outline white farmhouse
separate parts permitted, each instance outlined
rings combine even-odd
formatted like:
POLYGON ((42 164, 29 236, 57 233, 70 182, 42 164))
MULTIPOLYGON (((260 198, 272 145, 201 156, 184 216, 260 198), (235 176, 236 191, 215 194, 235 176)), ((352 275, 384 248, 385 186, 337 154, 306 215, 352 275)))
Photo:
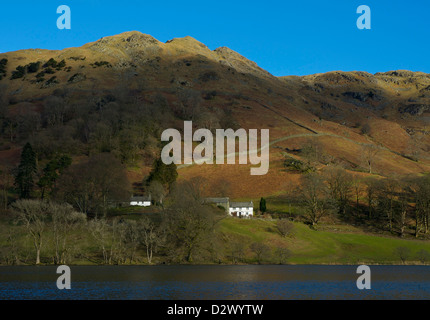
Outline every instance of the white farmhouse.
POLYGON ((249 218, 253 217, 253 202, 251 201, 249 202, 230 202, 229 210, 229 214, 232 216, 242 218, 249 218))
POLYGON ((144 196, 135 196, 130 199, 130 206, 138 206, 147 207, 151 205, 151 196, 146 197, 144 196))

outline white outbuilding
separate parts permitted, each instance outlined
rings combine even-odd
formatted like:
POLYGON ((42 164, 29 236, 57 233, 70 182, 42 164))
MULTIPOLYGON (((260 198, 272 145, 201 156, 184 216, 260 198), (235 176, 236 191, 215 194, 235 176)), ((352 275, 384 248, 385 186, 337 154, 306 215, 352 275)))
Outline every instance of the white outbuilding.
POLYGON ((149 195, 148 197, 142 196, 135 196, 130 199, 130 206, 136 206, 147 207, 151 205, 151 198, 149 195))

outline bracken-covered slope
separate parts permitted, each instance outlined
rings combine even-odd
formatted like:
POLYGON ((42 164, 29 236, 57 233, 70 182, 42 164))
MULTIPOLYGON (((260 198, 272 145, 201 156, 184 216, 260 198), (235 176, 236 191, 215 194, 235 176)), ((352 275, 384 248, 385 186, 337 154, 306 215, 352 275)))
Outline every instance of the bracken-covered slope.
MULTIPOLYGON (((179 127, 183 119, 194 119, 196 125, 203 125, 212 129, 227 123, 245 128, 270 129, 271 153, 271 166, 268 174, 263 176, 250 176, 249 165, 200 166, 180 167, 180 179, 202 176, 208 179, 212 193, 229 183, 229 194, 235 198, 245 197, 250 198, 279 193, 289 189, 297 182, 299 174, 285 171, 283 164, 286 157, 303 158, 302 148, 310 145, 325 156, 320 165, 335 163, 366 175, 363 155, 371 145, 375 150, 373 172, 380 175, 399 174, 414 174, 429 171, 430 165, 430 74, 407 71, 391 71, 374 75, 364 72, 345 72, 337 71, 300 77, 296 76, 276 77, 231 49, 224 47, 213 50, 191 37, 175 39, 163 43, 141 32, 127 32, 116 36, 106 37, 78 48, 69 48, 60 51, 33 49, 0 54, 0 102, 2 106, 2 116, 36 115, 45 112, 47 96, 62 95, 64 103, 77 105, 90 104, 99 106, 94 112, 103 112, 103 106, 110 101, 132 101, 137 106, 141 104, 156 104, 161 95, 176 117, 165 122, 166 127, 173 125, 179 127), (48 63, 52 57, 57 64, 48 63), (224 121, 227 116, 232 118, 228 122, 224 121)), ((2 142, 0 154, 0 166, 16 164, 24 139, 20 139, 4 124, 2 131, 2 142)), ((130 170, 130 179, 139 181, 148 173, 149 165, 137 163, 139 168, 130 170)), ((44 130, 43 126, 34 130, 44 130)))

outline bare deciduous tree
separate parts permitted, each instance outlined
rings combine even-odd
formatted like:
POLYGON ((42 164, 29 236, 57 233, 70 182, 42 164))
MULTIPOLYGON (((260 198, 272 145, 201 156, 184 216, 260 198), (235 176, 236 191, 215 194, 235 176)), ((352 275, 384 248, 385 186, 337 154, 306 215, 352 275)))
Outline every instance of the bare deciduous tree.
POLYGON ((361 159, 363 163, 363 165, 367 167, 370 174, 372 174, 373 165, 376 157, 379 151, 380 150, 376 147, 370 144, 363 146, 361 152, 361 159))
POLYGON ((394 250, 394 254, 400 258, 403 264, 410 258, 411 254, 411 250, 407 247, 396 247, 394 250))
POLYGON ((283 247, 278 247, 275 249, 275 253, 276 257, 279 262, 279 264, 285 264, 285 262, 289 259, 291 255, 291 251, 287 248, 283 247))
POLYGON ((311 224, 314 225, 318 223, 320 219, 328 214, 333 212, 336 208, 336 206, 333 199, 331 198, 330 191, 324 182, 323 178, 314 173, 312 173, 303 177, 302 185, 298 191, 299 200, 305 208, 305 213, 311 224))
POLYGON ((366 197, 368 209, 368 217, 370 220, 373 216, 374 208, 377 202, 377 198, 376 195, 378 188, 378 182, 376 179, 372 178, 368 178, 365 182, 366 186, 366 197))
POLYGON ((126 221, 126 227, 125 225, 126 230, 125 237, 126 249, 128 258, 131 264, 135 261, 136 252, 140 243, 140 236, 141 236, 138 224, 139 223, 133 220, 129 220, 131 221, 126 221))
POLYGON ((69 243, 72 232, 82 225, 86 220, 86 216, 82 213, 76 212, 70 204, 61 204, 49 203, 49 209, 52 221, 52 227, 55 253, 54 262, 57 264, 66 264, 68 261, 69 255, 72 248, 69 243))
POLYGON ((229 241, 230 245, 230 250, 229 254, 233 263, 236 264, 243 261, 245 254, 245 240, 238 239, 234 239, 229 241))
POLYGON ((255 254, 257 262, 259 264, 270 257, 270 247, 267 245, 263 243, 257 242, 253 242, 250 247, 251 251, 255 254))
POLYGON ((420 262, 424 264, 430 261, 430 254, 427 250, 423 249, 422 249, 417 252, 417 257, 420 262))
POLYGON ((209 250, 210 239, 213 234, 216 224, 223 218, 226 211, 203 204, 202 200, 204 180, 199 179, 195 179, 176 186, 172 197, 173 201, 165 213, 165 221, 169 236, 168 244, 174 257, 179 259, 183 257, 188 262, 192 262, 196 253, 209 250))
POLYGON ((358 176, 354 175, 352 179, 352 188, 354 192, 355 200, 357 209, 359 206, 359 201, 363 186, 362 185, 362 181, 358 176))
POLYGON ((92 237, 96 242, 100 249, 102 253, 103 259, 103 264, 111 264, 112 260, 110 253, 111 244, 110 237, 110 227, 105 219, 96 219, 89 222, 87 226, 92 237))
POLYGON ((1 201, 4 209, 7 210, 8 204, 8 197, 9 189, 12 187, 13 183, 13 179, 12 170, 9 168, 5 168, 4 170, 0 170, 0 180, 2 185, 1 194, 1 201))
POLYGON ((8 231, 6 239, 6 246, 3 246, 4 251, 0 250, 4 252, 3 255, 3 259, 6 263, 8 265, 18 265, 20 262, 19 252, 18 235, 19 230, 18 232, 15 228, 10 228, 8 231))
POLYGON ((393 233, 393 225, 395 209, 396 199, 399 193, 398 187, 399 183, 399 180, 392 178, 388 178, 377 183, 376 189, 378 196, 378 202, 380 206, 385 211, 389 225, 389 231, 393 233))
POLYGON ((324 175, 331 193, 331 197, 336 200, 338 208, 340 214, 345 215, 348 207, 348 202, 352 192, 352 175, 347 172, 343 168, 339 167, 329 167, 324 173, 324 175))
POLYGON ((404 237, 405 230, 407 222, 407 218, 409 210, 410 210, 409 201, 409 194, 407 191, 407 186, 406 181, 401 181, 398 185, 397 199, 398 207, 398 213, 397 222, 399 230, 400 236, 400 237, 404 237))
POLYGON ((416 205, 415 208, 415 237, 418 237, 418 235, 421 230, 422 226, 424 227, 424 232, 427 234, 429 231, 430 207, 430 175, 424 175, 426 176, 419 177, 409 184, 411 186, 413 195, 414 195, 416 205))
POLYGON ((164 241, 165 241, 164 232, 159 228, 147 217, 144 217, 138 221, 138 227, 141 237, 140 235, 141 242, 145 248, 146 252, 147 260, 148 264, 152 264, 153 253, 156 252, 159 247, 163 245, 164 241))
POLYGON ((72 204, 82 212, 87 214, 90 213, 97 216, 101 212, 104 216, 106 215, 109 201, 123 201, 129 199, 131 192, 131 187, 126 175, 124 166, 112 154, 106 153, 102 153, 90 157, 87 162, 78 163, 71 166, 58 178, 56 194, 58 198, 72 204))
POLYGON ((49 217, 48 214, 48 203, 43 201, 38 200, 34 200, 22 199, 24 200, 19 200, 14 203, 13 208, 17 216, 17 221, 23 224, 28 232, 32 237, 36 255, 35 263, 36 265, 40 264, 40 256, 42 247, 44 243, 44 238, 46 231, 46 225, 49 217))

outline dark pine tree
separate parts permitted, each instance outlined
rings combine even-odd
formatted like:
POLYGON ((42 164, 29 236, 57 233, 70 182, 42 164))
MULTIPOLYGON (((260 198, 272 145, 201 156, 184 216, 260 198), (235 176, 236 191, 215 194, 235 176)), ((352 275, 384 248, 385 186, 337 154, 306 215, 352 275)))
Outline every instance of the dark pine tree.
POLYGON ((39 180, 37 184, 41 191, 41 199, 44 199, 46 191, 53 189, 57 179, 59 176, 57 172, 61 173, 72 164, 72 159, 68 156, 64 155, 55 158, 48 162, 46 166, 43 170, 43 175, 39 180))
POLYGON ((174 164, 167 165, 163 163, 161 158, 154 160, 154 162, 150 174, 147 181, 148 184, 153 181, 158 181, 164 185, 168 185, 169 186, 174 182, 175 182, 178 175, 176 167, 176 165, 174 164))
POLYGON ((262 197, 260 201, 260 210, 262 213, 266 212, 266 200, 262 197))
POLYGON ((34 186, 34 177, 37 171, 36 164, 36 156, 34 151, 28 142, 24 147, 21 156, 21 160, 16 172, 15 181, 15 185, 19 194, 19 198, 29 199, 34 186))

